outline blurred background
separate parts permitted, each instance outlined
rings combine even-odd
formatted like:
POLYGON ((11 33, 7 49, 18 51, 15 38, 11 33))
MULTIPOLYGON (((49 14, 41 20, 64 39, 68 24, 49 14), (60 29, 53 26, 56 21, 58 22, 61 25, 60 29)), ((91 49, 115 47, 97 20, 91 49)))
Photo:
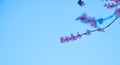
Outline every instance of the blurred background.
MULTIPOLYGON (((116 20, 116 22, 112 24, 109 28, 105 29, 105 32, 95 32, 93 33, 89 36, 83 36, 82 38, 72 42, 61 44, 59 38, 62 36, 70 36, 71 33, 76 34, 78 33, 76 32, 82 33, 86 31, 86 29, 95 29, 90 26, 82 23, 79 22, 81 21, 76 21, 75 18, 79 16, 83 13, 87 13, 88 16, 94 17, 96 18, 107 17, 113 14, 114 10, 112 10, 104 8, 104 3, 100 0, 84 0, 86 4, 85 6, 81 7, 77 4, 78 0, 0 0, 0 65, 120 65, 120 38, 119 34, 120 32, 119 28, 120 26, 119 21, 120 19, 116 20)), ((105 26, 115 18, 113 16, 113 18, 106 21, 101 25, 98 26, 104 27, 105 26)))

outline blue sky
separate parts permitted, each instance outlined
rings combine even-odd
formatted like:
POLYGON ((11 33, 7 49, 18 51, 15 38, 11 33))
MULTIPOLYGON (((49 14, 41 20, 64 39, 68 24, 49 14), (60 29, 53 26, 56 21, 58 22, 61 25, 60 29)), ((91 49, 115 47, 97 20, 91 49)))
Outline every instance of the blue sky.
MULTIPOLYGON (((120 47, 120 38, 119 34, 120 32, 119 27, 120 25, 118 20, 111 26, 105 30, 105 33, 100 33, 96 32, 92 33, 93 34, 89 36, 85 36, 81 39, 76 40, 78 41, 68 42, 70 43, 61 44, 59 41, 59 37, 64 36, 68 36, 72 33, 75 34, 78 32, 82 33, 86 31, 86 29, 95 29, 87 25, 79 22, 74 19, 79 16, 83 13, 85 12, 89 15, 87 16, 92 16, 97 18, 110 16, 113 12, 115 10, 109 10, 103 7, 103 4, 101 0, 83 0, 86 2, 86 6, 82 8, 77 4, 77 0, 47 0, 49 1, 43 0, 0 0, 0 65, 120 65, 120 51, 119 53, 120 47)), ((101 25, 99 26, 103 27, 115 18, 113 18, 106 21, 101 25)))

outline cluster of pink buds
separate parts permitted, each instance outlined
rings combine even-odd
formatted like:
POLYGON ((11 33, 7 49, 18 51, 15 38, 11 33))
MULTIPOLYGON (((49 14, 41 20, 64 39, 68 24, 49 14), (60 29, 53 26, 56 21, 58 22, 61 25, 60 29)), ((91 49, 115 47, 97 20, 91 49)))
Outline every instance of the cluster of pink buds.
POLYGON ((79 20, 83 23, 87 23, 91 25, 93 27, 97 27, 96 21, 94 17, 87 17, 87 15, 88 14, 84 13, 79 17, 75 19, 78 20, 79 20))
POLYGON ((120 6, 120 0, 104 0, 106 1, 105 6, 106 7, 109 9, 111 8, 115 8, 115 13, 113 13, 117 16, 115 17, 120 17, 120 8, 117 6, 120 6), (115 2, 113 3, 108 3, 110 2, 115 2), (107 3, 109 4, 106 4, 107 3))
POLYGON ((115 11, 115 13, 116 17, 120 17, 120 8, 116 8, 115 11))
POLYGON ((107 8, 110 9, 115 8, 120 5, 120 0, 104 0, 107 2, 103 5, 107 8))
POLYGON ((91 35, 91 33, 96 31, 100 32, 104 32, 105 31, 101 28, 99 27, 95 30, 86 30, 86 32, 82 34, 78 34, 80 33, 78 31, 77 35, 75 35, 71 33, 71 34, 72 35, 68 36, 63 37, 63 36, 59 38, 61 43, 63 43, 76 40, 81 38, 83 35, 87 35, 87 36, 91 35))
POLYGON ((111 3, 106 4, 106 2, 104 6, 108 8, 109 9, 113 8, 117 6, 117 4, 111 3))
POLYGON ((75 37, 75 35, 71 33, 71 36, 70 37, 66 36, 64 37, 60 37, 60 42, 62 43, 71 41, 78 40, 76 39, 83 37, 81 36, 83 35, 79 34, 79 31, 78 33, 75 37))

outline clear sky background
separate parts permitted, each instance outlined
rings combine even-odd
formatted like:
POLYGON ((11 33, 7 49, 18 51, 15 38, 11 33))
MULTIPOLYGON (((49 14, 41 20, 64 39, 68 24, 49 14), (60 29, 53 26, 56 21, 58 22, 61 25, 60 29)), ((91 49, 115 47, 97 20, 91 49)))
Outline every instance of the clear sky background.
MULTIPOLYGON (((120 28, 119 19, 111 26, 105 30, 105 33, 101 32, 95 32, 91 34, 93 35, 87 36, 83 36, 82 39, 78 39, 77 41, 69 42, 70 43, 61 44, 59 41, 59 37, 64 36, 69 36, 71 33, 76 34, 78 32, 82 33, 86 31, 86 29, 95 29, 90 26, 79 22, 74 19, 79 16, 83 13, 85 12, 90 16, 97 18, 104 17, 102 18, 107 17, 113 14, 113 10, 109 10, 103 7, 103 4, 101 0, 84 0, 86 4, 82 9, 77 3, 78 0, 0 0, 0 65, 120 65, 120 28)), ((103 27, 115 18, 112 18, 112 19, 106 21, 101 25, 99 26, 103 27)))

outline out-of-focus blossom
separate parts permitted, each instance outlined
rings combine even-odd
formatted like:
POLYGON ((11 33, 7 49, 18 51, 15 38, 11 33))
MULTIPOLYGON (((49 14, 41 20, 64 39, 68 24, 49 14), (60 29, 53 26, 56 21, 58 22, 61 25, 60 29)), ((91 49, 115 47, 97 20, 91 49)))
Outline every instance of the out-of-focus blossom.
POLYGON ((85 20, 87 16, 87 15, 88 14, 84 13, 80 16, 80 20, 85 20))
POLYGON ((96 27, 97 27, 96 21, 95 18, 87 18, 87 19, 91 26, 96 27))
POLYGON ((108 3, 108 4, 103 5, 109 9, 113 8, 117 6, 117 4, 110 3, 112 4, 108 3))
POLYGON ((116 17, 120 17, 120 8, 116 8, 115 11, 115 13, 116 17))
POLYGON ((80 35, 78 31, 76 38, 81 38, 82 37, 81 33, 80 35))
POLYGON ((88 14, 84 13, 79 17, 75 19, 78 20, 79 20, 83 23, 89 23, 91 26, 96 27, 97 27, 96 21, 95 18, 87 17, 87 15, 88 14))
POLYGON ((118 4, 120 4, 120 0, 110 0, 113 1, 118 4))
POLYGON ((91 34, 91 30, 87 30, 85 34, 85 35, 89 35, 88 36, 91 34))
POLYGON ((69 37, 66 36, 65 38, 65 42, 69 42, 70 41, 69 37))
POLYGON ((105 32, 102 28, 98 27, 97 30, 99 32, 105 32))
POLYGON ((65 42, 64 37, 61 37, 59 38, 61 43, 64 43, 65 42))
POLYGON ((78 2, 77 2, 81 7, 85 5, 84 1, 78 0, 78 2))
POLYGON ((120 0, 102 0, 108 2, 113 1, 118 4, 119 2, 120 4, 120 0))
POLYGON ((71 32, 70 40, 71 38, 71 41, 77 40, 76 36, 74 36, 71 32))
POLYGON ((82 22, 86 20, 87 15, 88 14, 84 13, 79 17, 75 19, 77 20, 81 20, 82 22))

